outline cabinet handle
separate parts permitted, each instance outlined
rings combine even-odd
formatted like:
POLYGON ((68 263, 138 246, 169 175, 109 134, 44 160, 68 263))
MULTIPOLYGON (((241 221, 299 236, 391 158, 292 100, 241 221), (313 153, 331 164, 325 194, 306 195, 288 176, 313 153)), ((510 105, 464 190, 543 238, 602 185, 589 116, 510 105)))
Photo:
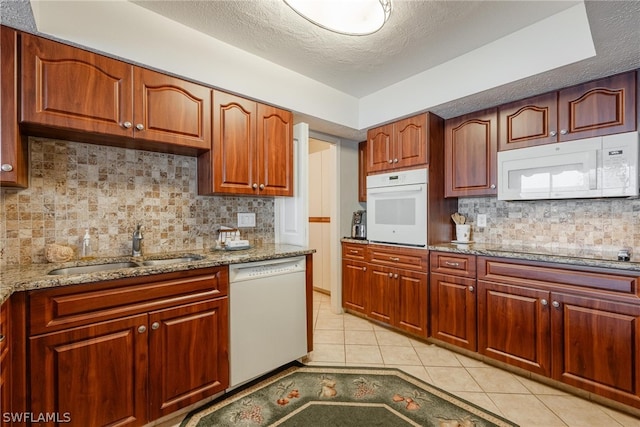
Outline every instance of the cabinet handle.
POLYGON ((553 300, 552 305, 554 308, 558 308, 560 307, 560 303, 558 301, 554 301, 553 300))
POLYGON ((390 159, 388 161, 389 164, 393 163, 393 161, 394 160, 390 159))
POLYGON ((555 137, 557 135, 557 131, 551 131, 550 134, 550 136, 555 137))
POLYGON ((394 158, 394 163, 398 163, 398 159, 396 158, 394 158))
POLYGON ((1 169, 4 172, 11 172, 13 170, 13 166, 10 164, 2 164, 1 169))
POLYGON ((0 342, 3 342, 5 340, 5 336, 4 334, 0 334, 0 342))
POLYGON ((469 286, 468 289, 470 292, 474 292, 474 288, 473 286, 469 286))
POLYGON ((495 189, 496 187, 495 183, 494 185, 493 183, 490 187, 491 189, 495 189))
POLYGON ((546 299, 542 299, 541 301, 541 305, 543 306, 547 306, 548 305, 548 301, 546 299))
POLYGON ((259 187, 260 190, 264 190, 265 189, 265 185, 264 184, 260 184, 259 187))
POLYGON ((253 183, 252 186, 253 189, 257 189, 258 187, 257 183, 253 183))
POLYGON ((569 132, 565 129, 563 129, 560 131, 561 135, 565 135, 569 132))
POLYGON ((146 326, 142 325, 140 325, 137 330, 138 330, 139 333, 144 333, 146 330, 146 326))
POLYGON ((137 130, 140 131, 144 130, 144 125, 142 124, 137 124, 136 127, 137 130))
POLYGON ((450 262, 446 261, 445 264, 446 265, 448 266, 459 267, 459 263, 455 262, 450 262))
POLYGON ((396 257, 390 257, 390 260, 397 262, 400 261, 400 258, 396 257))
POLYGON ((124 128, 129 129, 132 127, 132 123, 128 121, 127 121, 122 124, 122 125, 124 128))
POLYGON ((153 322, 151 326, 152 330, 155 330, 159 329, 160 325, 160 323, 158 322, 153 322))
POLYGON ((350 250, 349 252, 353 254, 358 254, 358 251, 356 250, 350 250))

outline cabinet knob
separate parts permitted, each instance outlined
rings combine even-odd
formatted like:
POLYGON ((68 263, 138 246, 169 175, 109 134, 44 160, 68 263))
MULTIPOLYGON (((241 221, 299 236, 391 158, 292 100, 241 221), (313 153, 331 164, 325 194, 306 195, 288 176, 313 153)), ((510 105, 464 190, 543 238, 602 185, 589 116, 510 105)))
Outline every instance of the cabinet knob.
POLYGON ((136 129, 140 131, 144 130, 144 125, 142 124, 137 124, 136 127, 136 129))
POLYGON ((394 274, 394 278, 397 279, 398 278, 398 274, 396 274, 398 273, 394 274))
POLYGON ((3 172, 11 172, 13 170, 13 166, 10 164, 2 164, 2 166, 0 167, 3 172))
POLYGON ((139 333, 144 333, 146 330, 146 326, 142 325, 140 325, 137 330, 138 330, 139 333))
POLYGON ((392 164, 390 163, 393 163, 393 161, 394 160, 390 159, 389 158, 388 163, 392 164))
POLYGON ((260 190, 264 190, 265 189, 265 185, 264 184, 260 184, 259 187, 260 190))
POLYGON ((158 322, 153 322, 151 326, 152 330, 155 330, 159 329, 160 325, 160 323, 158 322))
POLYGON ((393 276, 393 275, 390 271, 388 274, 389 279, 390 278, 394 277, 393 276))
POLYGON ((546 299, 542 299, 540 302, 542 306, 546 306, 548 305, 548 301, 546 299))
POLYGON ((394 158, 393 162, 396 163, 398 163, 398 159, 396 158, 394 158))
POLYGON ((569 132, 565 129, 563 129, 559 132, 563 135, 565 135, 569 132))
POLYGON ((365 267, 367 266, 363 267, 363 271, 367 271, 367 267, 365 267))
POLYGON ((497 188, 496 187, 496 185, 495 184, 491 184, 490 188, 493 189, 497 188))
POLYGON ((470 292, 474 292, 474 288, 473 286, 469 286, 468 289, 470 292))
POLYGON ((554 301, 553 300, 552 305, 554 308, 558 308, 560 307, 560 303, 558 301, 554 301))
POLYGON ((555 137, 557 135, 557 131, 551 131, 550 134, 550 136, 555 137))
POLYGON ((132 123, 128 121, 127 121, 122 124, 122 126, 127 129, 128 129, 132 127, 132 123))
POLYGON ((252 186, 253 189, 257 189, 258 187, 257 183, 253 183, 252 186))
POLYGON ((5 340, 5 336, 4 334, 0 334, 0 342, 3 342, 5 340))

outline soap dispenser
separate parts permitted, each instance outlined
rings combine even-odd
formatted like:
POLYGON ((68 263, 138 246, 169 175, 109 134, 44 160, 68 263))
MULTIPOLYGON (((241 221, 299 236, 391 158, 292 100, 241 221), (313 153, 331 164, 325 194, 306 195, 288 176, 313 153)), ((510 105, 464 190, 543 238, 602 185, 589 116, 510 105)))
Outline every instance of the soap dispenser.
POLYGON ((89 232, 89 231, 88 227, 85 231, 84 238, 83 236, 81 250, 82 258, 89 258, 91 255, 91 242, 90 244, 91 238, 89 232))

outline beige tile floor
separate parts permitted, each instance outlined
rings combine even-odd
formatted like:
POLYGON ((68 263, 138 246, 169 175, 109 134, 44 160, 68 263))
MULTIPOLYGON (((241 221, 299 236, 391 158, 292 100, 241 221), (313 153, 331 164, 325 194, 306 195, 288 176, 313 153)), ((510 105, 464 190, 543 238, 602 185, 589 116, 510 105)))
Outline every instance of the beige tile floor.
POLYGON ((400 368, 410 374, 513 421, 523 427, 572 427, 611 426, 640 427, 640 419, 591 402, 526 378, 513 374, 443 348, 406 337, 361 318, 348 314, 332 314, 329 296, 314 292, 314 349, 306 363, 313 365, 366 366, 380 366, 400 368))

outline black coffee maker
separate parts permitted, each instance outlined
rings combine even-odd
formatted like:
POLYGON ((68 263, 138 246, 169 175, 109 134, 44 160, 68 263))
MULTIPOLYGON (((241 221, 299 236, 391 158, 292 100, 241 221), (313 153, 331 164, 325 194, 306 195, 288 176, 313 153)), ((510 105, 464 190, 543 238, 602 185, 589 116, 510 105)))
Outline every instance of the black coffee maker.
POLYGON ((365 240, 366 238, 366 210, 358 210, 353 213, 352 221, 351 234, 351 238, 365 240))

